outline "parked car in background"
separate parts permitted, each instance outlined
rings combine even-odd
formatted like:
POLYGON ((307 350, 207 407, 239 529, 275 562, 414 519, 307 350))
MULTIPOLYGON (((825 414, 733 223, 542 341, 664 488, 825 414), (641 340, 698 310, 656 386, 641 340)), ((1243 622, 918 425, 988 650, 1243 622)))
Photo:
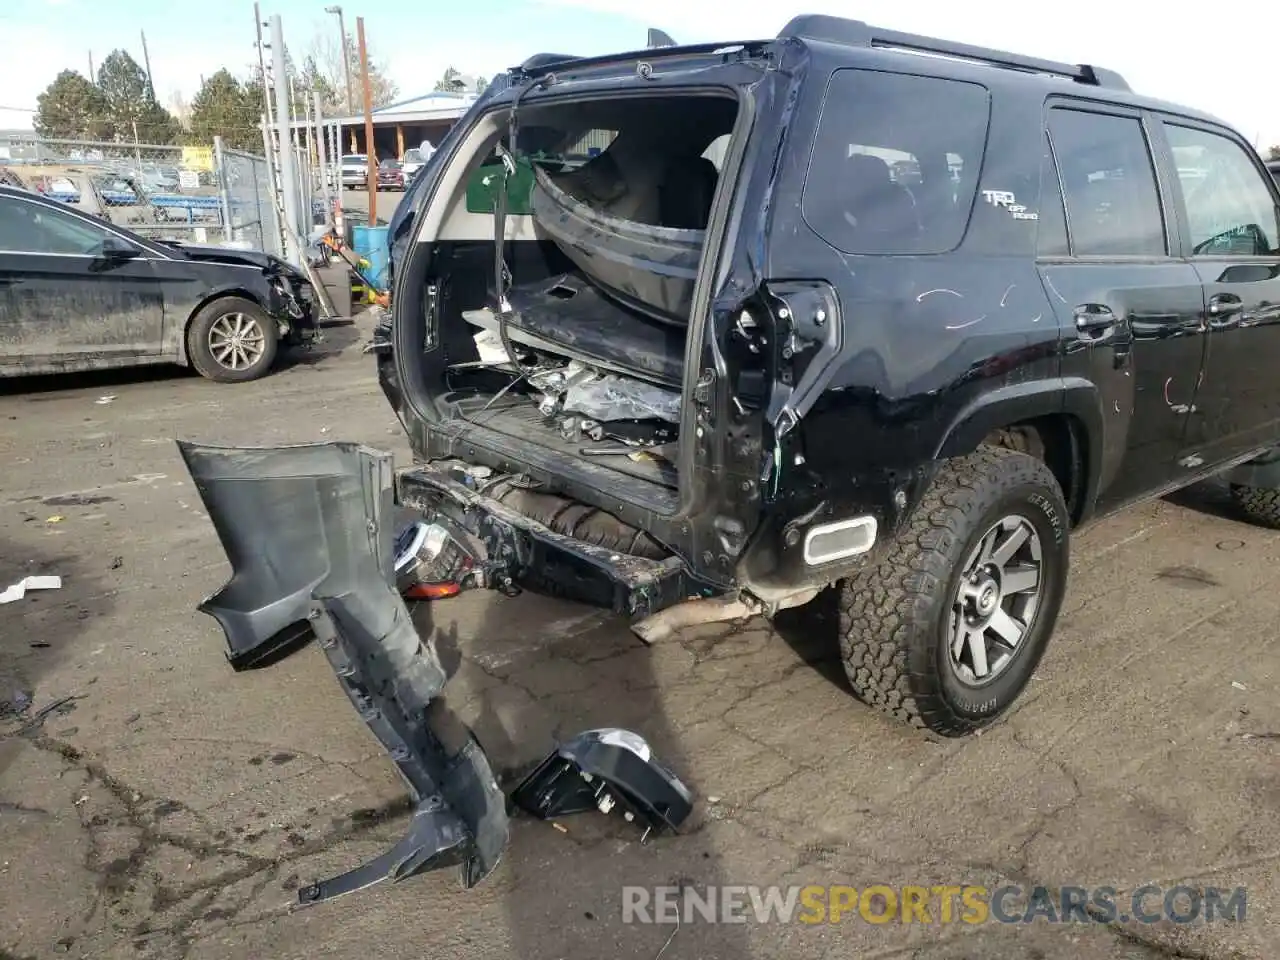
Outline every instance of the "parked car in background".
POLYGON ((188 365, 207 378, 224 383, 258 379, 272 367, 280 344, 297 344, 311 339, 316 324, 312 292, 304 276, 284 261, 267 253, 153 241, 29 191, 0 185, 0 377, 161 363, 188 365))
POLYGON ((397 190, 404 191, 406 180, 401 162, 394 160, 384 160, 379 163, 377 182, 377 190, 397 190))
POLYGON ((409 148, 404 153, 401 163, 405 181, 409 182, 424 167, 426 160, 426 156, 421 148, 409 148))
POLYGON ((341 157, 340 170, 341 183, 343 187, 362 187, 367 186, 369 173, 369 157, 364 154, 352 154, 341 157))

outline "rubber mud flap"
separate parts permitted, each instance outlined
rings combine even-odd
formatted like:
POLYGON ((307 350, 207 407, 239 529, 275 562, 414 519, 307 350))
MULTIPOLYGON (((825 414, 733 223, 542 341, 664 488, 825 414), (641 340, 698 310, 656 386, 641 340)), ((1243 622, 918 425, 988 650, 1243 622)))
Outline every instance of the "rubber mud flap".
POLYGON ((417 805, 406 837, 385 854, 343 875, 302 888, 298 900, 310 904, 388 879, 398 880, 425 870, 458 864, 463 886, 474 886, 496 866, 505 848, 509 831, 505 800, 482 748, 466 727, 450 715, 439 697, 447 679, 432 642, 421 639, 394 584, 392 519, 394 504, 391 456, 356 444, 339 442, 272 448, 220 448, 179 441, 179 449, 233 568, 230 581, 198 607, 222 625, 234 667, 256 664, 309 629, 314 634, 356 710, 394 760, 417 805))

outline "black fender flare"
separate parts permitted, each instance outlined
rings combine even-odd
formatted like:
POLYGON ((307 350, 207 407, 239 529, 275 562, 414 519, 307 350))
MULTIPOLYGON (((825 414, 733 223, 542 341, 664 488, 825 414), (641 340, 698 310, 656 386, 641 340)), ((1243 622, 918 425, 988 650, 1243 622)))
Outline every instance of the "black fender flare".
POLYGON ((1073 432, 1077 468, 1082 471, 1076 522, 1082 522, 1090 514, 1098 492, 1102 471, 1104 422, 1100 395, 1095 385, 1081 378, 1055 378, 1007 385, 985 393, 961 410, 941 439, 934 453, 935 460, 967 455, 975 450, 993 432, 1019 422, 1046 416, 1065 415, 1077 421, 1080 428, 1073 432))

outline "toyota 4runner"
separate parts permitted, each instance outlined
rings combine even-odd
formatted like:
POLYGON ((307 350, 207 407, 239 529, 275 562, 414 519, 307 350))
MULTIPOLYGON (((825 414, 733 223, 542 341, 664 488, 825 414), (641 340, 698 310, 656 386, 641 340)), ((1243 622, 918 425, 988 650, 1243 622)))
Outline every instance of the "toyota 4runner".
POLYGON ((266 450, 182 448, 236 569, 233 581, 203 606, 222 622, 237 666, 256 662, 311 625, 361 713, 390 750, 418 797, 450 812, 467 840, 463 879, 472 883, 492 867, 506 834, 505 812, 482 751, 469 739, 446 746, 426 707, 445 681, 433 648, 413 632, 400 596, 443 597, 474 585, 513 591, 531 583, 614 607, 647 639, 686 623, 779 611, 833 588, 839 595, 838 639, 852 692, 863 701, 943 736, 967 734, 1000 716, 1024 689, 1052 633, 1067 579, 1069 535, 1092 518, 1226 470, 1243 514, 1280 525, 1280 376, 1280 228, 1276 185, 1246 140, 1212 117, 1134 94, 1117 73, 917 37, 826 16, 801 16, 770 41, 678 47, 590 59, 540 54, 497 80, 446 137, 392 220, 393 308, 371 342, 382 387, 408 433, 418 463, 393 477, 387 456, 344 443, 266 450), (420 518, 392 542, 392 494, 420 518))

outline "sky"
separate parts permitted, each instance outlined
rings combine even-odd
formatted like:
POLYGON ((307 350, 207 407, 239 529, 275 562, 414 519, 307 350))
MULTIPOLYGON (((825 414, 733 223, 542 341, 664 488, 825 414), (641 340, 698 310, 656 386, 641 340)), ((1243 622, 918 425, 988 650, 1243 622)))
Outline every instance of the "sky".
MULTIPOLYGON (((647 27, 660 27, 681 43, 772 37, 791 16, 805 12, 855 16, 877 25, 1063 61, 1093 63, 1120 71, 1135 91, 1208 111, 1230 123, 1262 150, 1280 142, 1280 103, 1275 84, 1280 14, 1274 4, 1250 0, 1220 0, 1212 10, 1188 8, 1185 16, 1153 15, 1151 4, 1120 0, 1074 0, 1066 4, 1013 2, 1009 0, 843 0, 733 0, 731 16, 727 0, 455 0, 350 0, 342 5, 348 29, 354 33, 356 16, 363 16, 369 45, 406 98, 429 92, 447 67, 488 77, 538 51, 587 55, 642 48, 647 27)), ((256 60, 253 5, 235 0, 0 0, 0 129, 30 127, 37 96, 62 68, 87 72, 91 54, 96 65, 115 47, 124 47, 141 63, 141 32, 145 31, 158 98, 166 103, 176 91, 190 101, 204 77, 224 66, 243 75, 256 60)), ((337 18, 324 12, 326 0, 261 0, 262 16, 280 14, 290 51, 304 51, 318 36, 337 41, 337 18)))

